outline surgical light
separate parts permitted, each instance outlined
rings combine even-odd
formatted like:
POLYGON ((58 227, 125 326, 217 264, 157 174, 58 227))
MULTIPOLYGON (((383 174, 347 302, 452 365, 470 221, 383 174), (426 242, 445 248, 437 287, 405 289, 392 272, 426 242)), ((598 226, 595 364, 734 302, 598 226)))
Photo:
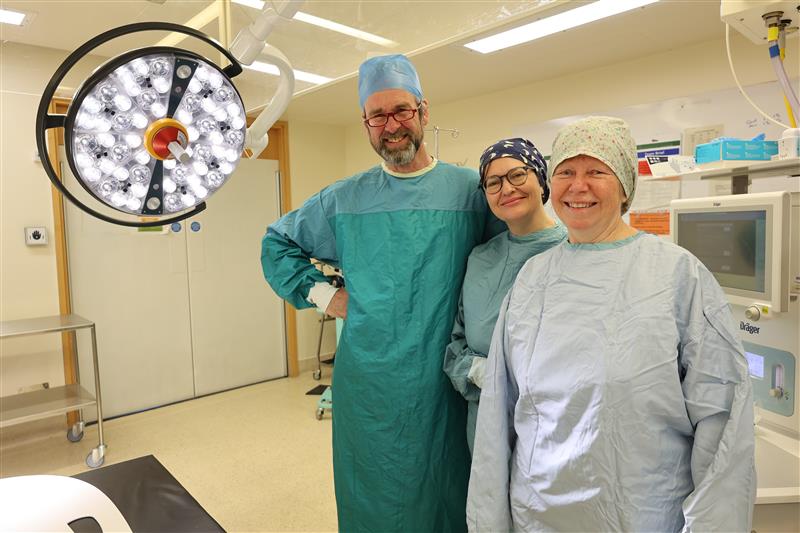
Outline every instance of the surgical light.
MULTIPOLYGON (((257 22, 238 36, 238 56, 201 32, 185 26, 158 22, 132 24, 111 30, 95 37, 73 52, 57 70, 46 87, 39 106, 36 127, 37 144, 44 168, 54 186, 84 212, 111 223, 136 227, 164 225, 187 218, 205 209, 205 202, 229 180, 243 154, 256 157, 268 144, 267 131, 286 108, 293 92, 294 78, 291 66, 280 52, 263 41, 271 28, 257 22), (231 64, 223 69, 195 52, 173 47, 161 46, 147 47, 127 52, 108 61, 91 74, 78 89, 65 115, 51 115, 48 110, 58 85, 77 62, 96 47, 123 35, 152 30, 182 33, 201 40, 220 51, 231 64), (281 78, 275 95, 250 128, 246 125, 244 104, 232 80, 253 57, 266 49, 265 58, 274 62, 281 78), (47 150, 47 130, 63 127, 67 162, 77 181, 93 199, 123 215, 119 218, 99 212, 80 201, 57 176, 47 150)), ((263 18, 273 21, 283 16, 271 7, 264 9, 263 18)), ((283 10, 294 14, 300 2, 286 3, 283 10)))
POLYGON ((511 47, 528 42, 582 25, 654 3, 659 0, 601 0, 514 28, 466 44, 463 46, 484 54, 511 47))

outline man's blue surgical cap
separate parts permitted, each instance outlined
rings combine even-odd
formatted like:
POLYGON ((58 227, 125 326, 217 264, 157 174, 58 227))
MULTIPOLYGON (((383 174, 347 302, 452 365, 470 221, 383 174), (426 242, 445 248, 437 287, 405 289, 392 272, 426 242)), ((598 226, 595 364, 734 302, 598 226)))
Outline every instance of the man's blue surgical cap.
POLYGON ((363 62, 359 69, 359 79, 358 86, 360 107, 363 110, 366 99, 371 95, 377 92, 390 89, 402 89, 414 95, 418 100, 422 100, 422 89, 416 70, 408 58, 403 55, 396 54, 371 58, 363 62))

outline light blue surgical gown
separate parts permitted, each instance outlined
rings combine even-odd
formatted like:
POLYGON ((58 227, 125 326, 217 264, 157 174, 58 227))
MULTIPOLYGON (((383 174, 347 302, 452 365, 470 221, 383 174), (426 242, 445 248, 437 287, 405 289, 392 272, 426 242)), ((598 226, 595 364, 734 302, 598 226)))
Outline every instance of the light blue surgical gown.
POLYGON ((565 242, 531 259, 521 270, 500 311, 490 351, 480 405, 468 500, 468 527, 474 531, 749 531, 755 492, 753 411, 748 368, 725 296, 709 271, 689 252, 651 235, 641 234, 609 244, 572 244, 565 242))
POLYGON ((269 227, 262 244, 262 265, 266 279, 277 293, 298 308, 311 306, 306 300, 313 283, 326 280, 307 260, 310 256, 343 268, 349 295, 348 310, 338 347, 332 388, 333 410, 333 469, 340 531, 391 532, 464 531, 469 459, 465 436, 466 406, 441 369, 442 354, 448 342, 468 256, 472 248, 505 229, 490 213, 475 171, 439 162, 429 171, 419 176, 400 179, 377 167, 328 187, 269 227))
POLYGON ((470 254, 450 343, 445 354, 444 369, 454 386, 468 401, 467 439, 472 452, 480 391, 477 376, 481 375, 489 349, 492 335, 502 301, 514 281, 518 271, 529 258, 562 242, 567 234, 563 225, 557 224, 527 235, 515 236, 506 231, 496 236, 486 243, 478 246, 470 254))

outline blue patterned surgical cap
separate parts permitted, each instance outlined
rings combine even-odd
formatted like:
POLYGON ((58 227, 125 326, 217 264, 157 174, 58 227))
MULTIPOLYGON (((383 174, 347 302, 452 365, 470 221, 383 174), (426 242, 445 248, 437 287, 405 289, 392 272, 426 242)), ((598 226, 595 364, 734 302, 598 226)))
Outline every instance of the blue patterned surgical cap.
POLYGON ((537 176, 539 183, 543 190, 543 203, 547 202, 550 193, 547 181, 547 164, 543 156, 531 141, 523 138, 512 138, 499 141, 486 149, 481 156, 480 161, 479 173, 482 181, 486 177, 485 173, 490 163, 498 158, 511 157, 520 161, 529 167, 533 169, 537 176))
POLYGON ((363 62, 359 68, 359 75, 358 86, 360 107, 363 110, 366 99, 373 94, 380 91, 391 89, 402 89, 414 95, 418 101, 422 99, 422 91, 420 82, 415 68, 406 56, 398 54, 371 58, 363 62))

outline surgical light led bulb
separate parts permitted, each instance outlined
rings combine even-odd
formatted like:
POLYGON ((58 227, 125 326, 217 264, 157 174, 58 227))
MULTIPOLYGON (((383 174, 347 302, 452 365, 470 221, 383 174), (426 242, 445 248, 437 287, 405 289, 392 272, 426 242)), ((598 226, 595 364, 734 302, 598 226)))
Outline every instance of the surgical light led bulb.
POLYGON ((114 145, 116 140, 113 134, 107 133, 101 133, 97 135, 97 140, 103 147, 108 148, 114 145))
POLYGON ((98 92, 101 101, 107 104, 111 103, 118 93, 118 89, 109 83, 101 86, 98 92))
POLYGON ((166 60, 162 59, 155 59, 150 65, 149 72, 154 76, 162 77, 166 77, 171 71, 171 66, 166 60))
POLYGON ((236 146, 240 146, 244 141, 244 133, 239 130, 230 130, 225 133, 224 137, 226 142, 232 145, 236 146))
POLYGON ((135 197, 132 197, 127 200, 126 206, 129 210, 134 211, 141 209, 142 204, 141 200, 135 197))
POLYGON ((140 60, 134 60, 131 65, 135 73, 141 76, 146 76, 149 72, 149 68, 147 64, 144 60, 138 59, 140 60))
POLYGON ((88 153, 93 153, 99 147, 99 143, 95 137, 91 135, 83 135, 78 138, 78 144, 81 150, 88 153))
POLYGON ((102 105, 98 99, 92 97, 88 97, 84 102, 84 109, 90 113, 98 113, 102 109, 102 105))
POLYGON ((189 111, 185 109, 182 109, 177 112, 176 117, 179 121, 185 125, 191 124, 193 120, 193 114, 189 111))
POLYGON ((132 124, 135 128, 140 129, 145 128, 148 124, 147 118, 144 114, 140 113, 135 113, 132 118, 132 124))
POLYGON ((146 184, 149 181, 151 176, 151 172, 149 168, 143 165, 137 165, 132 167, 130 171, 131 181, 134 183, 146 184))
POLYGON ((241 113, 241 108, 237 105, 234 103, 227 105, 226 110, 231 117, 236 117, 240 115, 241 113))
POLYGON ((160 118, 165 116, 166 112, 166 106, 159 102, 157 102, 151 106, 150 110, 154 117, 160 118))
POLYGON ((165 93, 169 91, 170 87, 170 82, 165 78, 153 78, 151 82, 154 87, 158 93, 165 93))
POLYGON ((125 95, 119 94, 113 98, 113 102, 117 109, 123 111, 127 111, 131 108, 132 104, 131 99, 125 95))
POLYGON ((225 179, 224 175, 218 171, 214 170, 209 172, 204 178, 205 182, 210 188, 215 189, 219 187, 224 183, 225 179))
POLYGON ((129 134, 125 136, 125 140, 131 148, 137 148, 142 145, 142 137, 136 134, 129 134))
POLYGON ((104 158, 100 162, 99 167, 100 171, 104 174, 110 174, 118 167, 111 160, 104 158))
POLYGON ((118 182, 109 180, 105 180, 100 182, 98 186, 98 191, 105 197, 110 197, 114 193, 118 191, 119 187, 118 182))
POLYGON ((190 207, 196 204, 196 198, 193 194, 186 192, 180 196, 181 201, 185 207, 190 207))
POLYGON ((174 193, 164 196, 164 203, 167 211, 171 212, 175 212, 184 209, 184 206, 179 195, 174 193))
POLYGON ((163 181, 163 187, 164 191, 168 193, 172 193, 176 191, 177 187, 177 185, 174 181, 169 178, 164 178, 163 181))
POLYGON ((148 90, 141 92, 137 99, 140 107, 144 110, 149 110, 154 103, 158 102, 159 98, 158 94, 152 89, 148 89, 148 90))
POLYGON ((147 164, 150 160, 151 157, 146 150, 141 150, 135 154, 134 158, 136 162, 142 165, 143 165, 147 164))
POLYGON ((130 173, 127 168, 123 167, 117 167, 113 172, 113 176, 119 181, 125 181, 129 179, 130 173))

